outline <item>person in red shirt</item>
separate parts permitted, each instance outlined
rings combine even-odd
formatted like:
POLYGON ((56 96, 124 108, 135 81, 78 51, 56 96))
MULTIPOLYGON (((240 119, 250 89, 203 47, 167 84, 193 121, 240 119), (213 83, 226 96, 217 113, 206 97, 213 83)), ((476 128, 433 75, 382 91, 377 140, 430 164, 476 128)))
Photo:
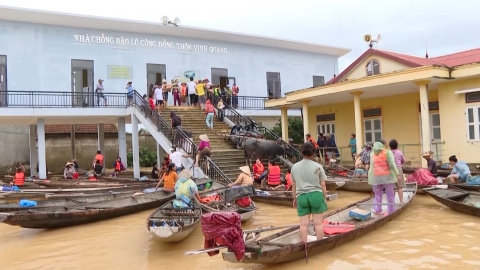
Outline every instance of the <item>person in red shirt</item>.
POLYGON ((151 93, 149 96, 149 101, 150 109, 152 110, 151 114, 153 117, 153 114, 156 108, 155 107, 155 103, 153 97, 153 96, 151 93))
POLYGON ((292 186, 290 185, 292 184, 291 179, 291 170, 289 167, 286 175, 285 176, 286 184, 285 188, 287 192, 288 191, 291 190, 292 186))

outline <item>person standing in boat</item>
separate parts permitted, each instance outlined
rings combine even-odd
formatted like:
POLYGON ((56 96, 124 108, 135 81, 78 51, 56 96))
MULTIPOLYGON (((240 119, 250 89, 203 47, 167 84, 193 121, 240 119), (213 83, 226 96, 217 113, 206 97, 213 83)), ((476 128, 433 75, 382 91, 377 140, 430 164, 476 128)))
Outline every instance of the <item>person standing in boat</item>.
POLYGON ((158 183, 156 187, 156 190, 164 181, 164 190, 168 192, 173 192, 177 181, 178 179, 178 175, 177 175, 175 163, 170 163, 167 170, 163 175, 158 183))
POLYGON ((398 150, 398 144, 397 140, 393 139, 389 142, 389 146, 394 156, 395 166, 396 164, 399 174, 398 172, 397 179, 397 187, 400 203, 403 203, 403 190, 406 186, 402 167, 405 162, 405 158, 403 153, 401 152, 403 151, 398 150))
POLYGON ((466 162, 462 161, 458 161, 458 160, 455 155, 449 157, 449 160, 450 164, 453 168, 451 173, 448 177, 451 181, 453 183, 462 182, 462 183, 467 181, 471 176, 471 172, 466 162))
POLYGON ((438 175, 436 161, 431 157, 431 153, 429 152, 425 152, 422 156, 427 162, 427 167, 430 172, 431 172, 434 177, 437 177, 438 175))
POLYGON ((323 224, 323 213, 327 211, 326 194, 326 189, 325 180, 327 179, 323 166, 313 160, 315 153, 315 148, 313 144, 307 142, 302 145, 301 150, 303 157, 303 159, 292 166, 291 173, 291 177, 293 201, 293 207, 297 209, 298 216, 300 217, 300 229, 299 231, 301 240, 306 246, 307 242, 307 237, 310 220, 310 215, 312 215, 317 238, 317 240, 322 240, 324 235, 323 224))
POLYGON ((381 139, 379 142, 375 142, 373 146, 373 150, 370 156, 370 167, 368 173, 368 182, 371 186, 375 195, 374 204, 374 210, 376 215, 387 215, 386 213, 382 213, 382 208, 383 190, 385 189, 388 205, 388 214, 392 214, 395 210, 395 186, 397 182, 398 169, 397 168, 392 151, 388 150, 385 145, 385 140, 381 139))

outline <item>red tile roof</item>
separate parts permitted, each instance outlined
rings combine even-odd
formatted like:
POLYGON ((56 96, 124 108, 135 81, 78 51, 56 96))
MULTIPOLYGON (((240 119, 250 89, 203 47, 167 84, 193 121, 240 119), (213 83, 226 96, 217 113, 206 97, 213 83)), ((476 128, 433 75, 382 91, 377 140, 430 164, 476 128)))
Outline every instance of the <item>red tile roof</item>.
POLYGON ((377 55, 403 64, 413 68, 416 67, 434 65, 442 65, 452 67, 479 62, 480 62, 480 48, 459 52, 427 59, 423 57, 419 57, 405 54, 380 50, 370 48, 370 49, 366 51, 336 77, 330 80, 327 84, 331 84, 339 82, 346 75, 366 58, 372 55, 377 55))
MULTIPOLYGON (((70 134, 71 132, 71 125, 69 124, 62 124, 58 125, 45 125, 45 133, 48 134, 70 134)), ((98 128, 97 124, 76 124, 74 125, 76 134, 77 133, 90 134, 95 134, 98 132, 98 128)), ((117 133, 118 131, 116 125, 112 124, 105 124, 104 127, 104 133, 117 133)))

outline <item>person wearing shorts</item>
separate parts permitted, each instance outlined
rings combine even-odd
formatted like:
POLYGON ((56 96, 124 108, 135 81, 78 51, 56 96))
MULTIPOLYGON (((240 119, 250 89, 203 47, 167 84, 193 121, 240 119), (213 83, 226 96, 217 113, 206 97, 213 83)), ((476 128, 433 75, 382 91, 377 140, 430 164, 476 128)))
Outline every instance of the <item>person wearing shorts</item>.
POLYGON ((316 232, 317 240, 322 240, 324 235, 323 226, 323 213, 328 209, 326 201, 326 189, 325 180, 327 179, 323 166, 313 160, 315 153, 315 146, 308 142, 302 145, 301 150, 303 157, 303 159, 292 166, 291 171, 292 194, 294 199, 293 203, 293 207, 297 209, 298 216, 300 217, 300 239, 306 246, 307 242, 307 237, 311 214, 313 217, 314 228, 316 232))
POLYGON ((402 151, 398 150, 398 144, 397 140, 393 139, 389 142, 389 146, 394 156, 394 161, 396 165, 399 172, 397 176, 397 185, 396 183, 400 203, 403 203, 403 188, 405 188, 406 187, 405 180, 402 167, 406 160, 402 151))
POLYGON ((156 102, 155 104, 157 108, 157 111, 160 111, 164 104, 164 100, 163 99, 164 97, 162 88, 158 84, 158 82, 155 83, 154 92, 156 102))

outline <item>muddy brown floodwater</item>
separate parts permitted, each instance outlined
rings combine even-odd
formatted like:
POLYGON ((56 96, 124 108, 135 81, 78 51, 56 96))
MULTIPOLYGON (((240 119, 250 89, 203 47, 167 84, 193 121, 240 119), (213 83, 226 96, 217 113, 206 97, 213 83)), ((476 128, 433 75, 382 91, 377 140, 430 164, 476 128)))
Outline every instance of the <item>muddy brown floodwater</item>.
MULTIPOLYGON (((115 219, 74 227, 51 230, 40 230, 26 229, 0 224, 0 270, 54 270, 78 269, 87 270, 130 269, 140 270, 155 269, 187 269, 210 270, 227 269, 231 270, 264 269, 349 269, 452 269, 457 266, 462 269, 480 269, 480 218, 454 212, 424 195, 417 195, 414 200, 400 216, 377 230, 328 252, 310 257, 307 265, 304 260, 273 266, 233 264, 223 261, 221 255, 210 257, 206 254, 193 256, 182 255, 185 251, 203 248, 203 239, 200 226, 185 240, 176 244, 165 244, 152 237, 146 227, 146 219, 152 211, 148 211, 115 219)), ((295 209, 289 207, 258 204, 259 208, 254 218, 242 227, 251 228, 262 226, 284 225, 298 222, 295 209)), ((329 203, 329 211, 333 211, 366 197, 368 194, 345 192, 340 191, 338 199, 329 203)))

